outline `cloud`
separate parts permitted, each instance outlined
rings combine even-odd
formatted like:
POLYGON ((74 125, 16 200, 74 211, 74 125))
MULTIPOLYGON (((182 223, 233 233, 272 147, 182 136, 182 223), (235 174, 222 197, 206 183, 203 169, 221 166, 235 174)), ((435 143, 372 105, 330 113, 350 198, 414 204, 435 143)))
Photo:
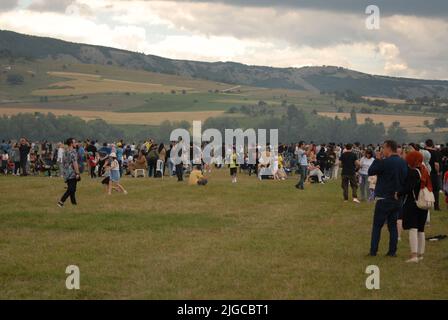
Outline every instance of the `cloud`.
POLYGON ((18 0, 1 0, 0 3, 0 12, 6 11, 16 8, 18 4, 18 0))
MULTIPOLYGON (((363 14, 367 6, 372 4, 377 5, 385 16, 398 15, 432 16, 445 17, 448 13, 448 1, 444 0, 377 0, 373 1, 369 0, 177 0, 177 2, 192 3, 201 3, 216 4, 220 3, 234 6, 249 7, 282 7, 292 9, 310 9, 337 12, 343 12, 359 14, 363 14)), ((126 1, 134 1, 132 0, 123 0, 126 1)), ((146 0, 149 1, 157 1, 155 0, 146 0)))
POLYGON ((29 6, 28 7, 29 10, 32 10, 42 12, 65 12, 68 6, 69 6, 76 1, 74 0, 33 0, 29 6))
POLYGON ((147 47, 146 30, 140 27, 134 26, 118 25, 110 26, 106 24, 98 22, 81 15, 64 15, 53 12, 34 12, 26 10, 19 10, 8 14, 0 14, 0 29, 17 30, 24 33, 40 36, 49 36, 70 41, 95 45, 100 45, 126 49, 133 51, 146 51, 147 47))
MULTIPOLYGON (((263 1, 208 1, 82 0, 35 0, 30 6, 0 14, 0 28, 36 35, 55 37, 66 40, 114 47, 172 58, 211 61, 234 61, 242 63, 283 67, 313 65, 337 65, 370 73, 412 77, 448 79, 448 46, 445 39, 448 32, 448 20, 437 16, 416 16, 404 14, 387 15, 381 18, 381 30, 371 31, 366 29, 364 8, 359 12, 350 6, 355 1, 263 1), (336 9, 334 2, 345 5, 336 9)), ((425 4, 438 2, 427 0, 425 4)), ((412 5, 414 0, 407 0, 412 5)))

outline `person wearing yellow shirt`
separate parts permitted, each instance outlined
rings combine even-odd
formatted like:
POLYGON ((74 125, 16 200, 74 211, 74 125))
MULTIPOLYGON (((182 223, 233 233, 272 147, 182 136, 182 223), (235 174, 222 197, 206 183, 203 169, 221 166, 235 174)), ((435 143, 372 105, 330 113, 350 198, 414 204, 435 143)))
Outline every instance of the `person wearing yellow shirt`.
POLYGON ((237 168, 238 166, 237 161, 237 157, 236 150, 234 147, 233 150, 232 154, 230 158, 230 162, 229 166, 230 170, 230 174, 232 177, 232 183, 237 183, 237 168))
POLYGON ((198 164, 191 172, 189 178, 189 185, 200 185, 205 186, 208 182, 208 180, 204 177, 202 173, 199 165, 198 164))

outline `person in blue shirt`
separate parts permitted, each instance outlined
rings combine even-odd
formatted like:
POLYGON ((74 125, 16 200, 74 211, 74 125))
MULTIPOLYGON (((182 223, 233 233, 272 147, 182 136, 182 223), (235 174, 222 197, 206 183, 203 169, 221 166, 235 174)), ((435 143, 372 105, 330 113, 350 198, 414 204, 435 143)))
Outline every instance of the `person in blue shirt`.
POLYGON ((377 181, 375 191, 375 196, 376 204, 374 213, 371 240, 370 256, 376 256, 380 240, 382 226, 387 222, 388 230, 390 234, 389 247, 387 256, 396 257, 398 237, 397 221, 401 203, 398 194, 402 192, 404 187, 407 174, 407 163, 397 153, 398 147, 396 142, 392 140, 384 141, 382 151, 377 151, 375 160, 368 170, 368 176, 377 176, 377 181))
POLYGON ((306 179, 308 172, 308 154, 306 148, 305 142, 301 141, 298 146, 296 151, 295 152, 296 157, 297 157, 299 169, 300 171, 300 179, 296 185, 296 189, 304 190, 304 183, 306 179))
POLYGON ((118 142, 116 146, 116 154, 117 160, 119 164, 119 169, 120 177, 122 177, 123 173, 123 152, 124 154, 123 146, 121 142, 118 142))

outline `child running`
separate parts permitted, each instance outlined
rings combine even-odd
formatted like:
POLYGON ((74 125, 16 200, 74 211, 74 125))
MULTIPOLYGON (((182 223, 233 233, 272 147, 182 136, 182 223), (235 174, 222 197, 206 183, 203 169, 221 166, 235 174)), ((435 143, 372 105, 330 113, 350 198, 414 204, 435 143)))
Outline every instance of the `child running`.
POLYGON ((110 165, 110 180, 108 186, 108 194, 111 195, 112 191, 112 189, 123 192, 124 194, 128 193, 120 183, 119 184, 120 178, 120 168, 119 163, 116 155, 113 151, 110 155, 110 160, 111 158, 110 165))

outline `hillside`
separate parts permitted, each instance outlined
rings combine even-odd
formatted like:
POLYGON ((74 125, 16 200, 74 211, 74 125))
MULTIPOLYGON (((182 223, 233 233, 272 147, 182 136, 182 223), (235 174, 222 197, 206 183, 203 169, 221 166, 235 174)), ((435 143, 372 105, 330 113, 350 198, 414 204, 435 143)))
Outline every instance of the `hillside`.
POLYGON ((32 60, 49 58, 70 63, 78 63, 120 67, 130 69, 208 80, 224 83, 258 87, 302 90, 314 92, 329 92, 351 90, 361 95, 395 98, 406 96, 410 98, 436 95, 442 97, 448 97, 448 81, 408 79, 371 75, 334 66, 318 67, 290 68, 278 68, 259 66, 252 66, 231 62, 217 62, 213 63, 181 60, 175 60, 105 47, 73 43, 55 39, 31 36, 21 34, 9 31, 0 31, 0 58, 16 58, 20 57, 32 60))

